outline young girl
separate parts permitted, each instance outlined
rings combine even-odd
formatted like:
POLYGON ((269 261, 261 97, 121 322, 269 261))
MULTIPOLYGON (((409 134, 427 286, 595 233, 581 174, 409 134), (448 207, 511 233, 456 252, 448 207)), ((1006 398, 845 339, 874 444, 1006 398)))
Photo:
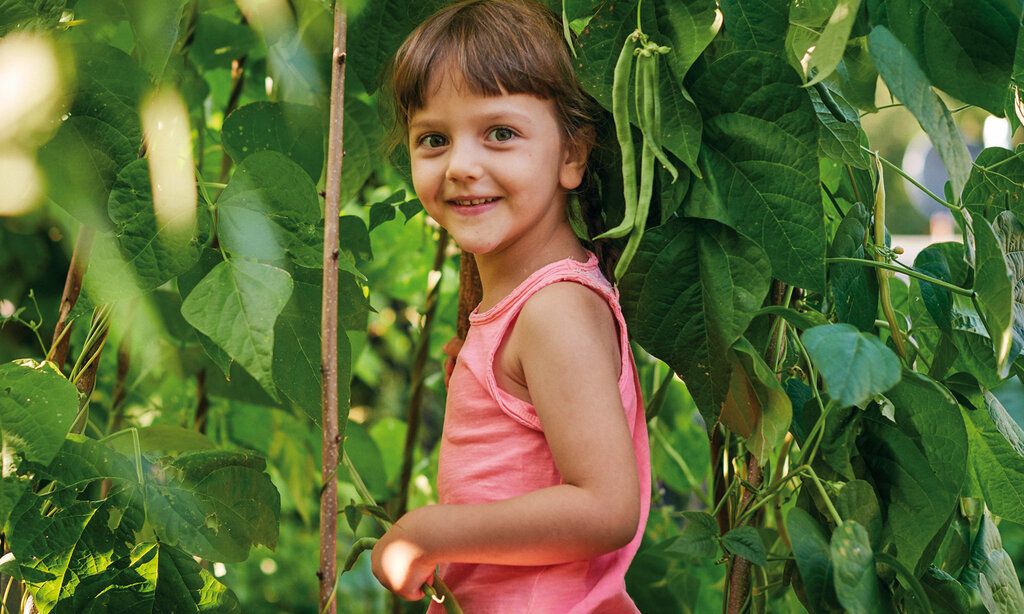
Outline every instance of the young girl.
MULTIPOLYGON (((384 586, 410 601, 423 598, 422 584, 432 584, 435 567, 467 613, 622 613, 639 611, 625 591, 624 574, 642 539, 650 504, 650 460, 643 403, 617 289, 608 282, 595 253, 580 243, 567 217, 567 195, 583 182, 595 136, 592 100, 579 87, 558 17, 533 0, 468 0, 444 8, 416 28, 395 55, 387 83, 393 95, 398 124, 409 148, 414 188, 427 213, 476 259, 483 290, 482 302, 469 317, 471 327, 451 373, 438 468, 439 504, 418 508, 403 516, 377 543, 372 554, 372 571, 384 586)), ((597 202, 583 206, 599 212, 597 202)), ((432 602, 430 612, 444 611, 432 602)))

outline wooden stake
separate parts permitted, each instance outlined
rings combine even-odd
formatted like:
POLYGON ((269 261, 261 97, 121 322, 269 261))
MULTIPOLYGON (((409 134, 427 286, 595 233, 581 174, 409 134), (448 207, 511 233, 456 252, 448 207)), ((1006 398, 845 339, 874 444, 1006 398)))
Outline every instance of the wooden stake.
POLYGON ((336 541, 338 507, 337 496, 337 471, 342 434, 339 430, 337 345, 338 335, 338 288, 339 216, 343 151, 343 134, 344 72, 346 56, 346 30, 347 24, 344 1, 337 0, 334 11, 334 38, 328 144, 323 258, 322 333, 321 369, 322 373, 322 486, 320 504, 320 518, 319 611, 328 614, 337 614, 337 602, 333 595, 336 579, 336 541))

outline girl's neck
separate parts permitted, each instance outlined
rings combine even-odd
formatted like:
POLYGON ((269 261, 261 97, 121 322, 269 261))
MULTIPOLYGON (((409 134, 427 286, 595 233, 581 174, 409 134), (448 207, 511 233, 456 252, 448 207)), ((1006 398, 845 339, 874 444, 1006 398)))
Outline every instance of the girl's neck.
POLYGON ((480 276, 482 288, 482 299, 477 311, 483 312, 494 306, 537 270, 551 263, 568 258, 572 258, 582 263, 587 261, 589 255, 567 221, 559 226, 548 240, 539 245, 529 245, 517 244, 499 252, 475 255, 476 265, 480 276))

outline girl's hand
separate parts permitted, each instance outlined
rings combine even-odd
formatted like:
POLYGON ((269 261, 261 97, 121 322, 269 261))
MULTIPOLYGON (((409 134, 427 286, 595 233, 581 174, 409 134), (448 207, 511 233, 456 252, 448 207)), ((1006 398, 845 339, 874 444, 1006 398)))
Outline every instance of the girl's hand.
POLYGON ((425 595, 421 587, 425 583, 432 586, 435 564, 431 559, 421 536, 420 524, 416 522, 416 509, 401 518, 376 543, 371 554, 372 573, 385 588, 410 601, 417 601, 423 599, 425 595))

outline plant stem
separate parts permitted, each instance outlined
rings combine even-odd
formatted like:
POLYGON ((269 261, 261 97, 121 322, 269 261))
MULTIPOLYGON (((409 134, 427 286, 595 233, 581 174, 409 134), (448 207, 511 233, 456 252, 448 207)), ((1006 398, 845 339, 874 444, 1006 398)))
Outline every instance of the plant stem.
POLYGON ((991 171, 1000 166, 1004 164, 1014 160, 1018 158, 1022 155, 1024 155, 1024 150, 1017 152, 1001 161, 992 164, 988 166, 981 166, 976 164, 974 165, 986 172, 991 171))
POLYGON ((907 268, 889 263, 880 261, 846 257, 830 257, 825 259, 827 263, 854 263, 874 267, 892 270, 947 289, 958 294, 969 297, 974 295, 974 290, 963 288, 919 272, 914 269, 907 268))
POLYGON ((72 254, 61 299, 58 319, 54 331, 54 341, 45 359, 53 361, 59 369, 62 369, 67 356, 70 338, 67 333, 71 325, 68 321, 68 317, 80 294, 82 282, 86 270, 95 230, 83 225, 80 229, 72 254))
POLYGON ((807 464, 807 472, 820 493, 829 512, 836 525, 839 526, 843 523, 842 519, 839 515, 815 472, 811 466, 807 464))
MULTIPOLYGON (((727 611, 731 614, 738 614, 743 611, 750 597, 751 574, 750 576, 751 562, 747 559, 734 554, 730 578, 730 585, 728 601, 729 607, 727 611)), ((747 452, 747 481, 749 485, 742 494, 737 509, 741 509, 754 497, 754 493, 749 486, 756 488, 760 485, 763 475, 757 459, 753 454, 747 452)))
POLYGON ((318 572, 320 609, 332 614, 336 614, 338 604, 330 597, 337 580, 336 560, 338 501, 337 469, 339 457, 339 447, 344 437, 344 427, 339 425, 338 376, 338 296, 339 216, 343 154, 345 73, 347 30, 347 17, 344 2, 338 2, 334 9, 334 26, 327 165, 323 254, 323 282, 321 312, 322 434, 322 489, 320 495, 320 555, 318 572))
POLYGON ((12 586, 14 581, 14 577, 10 576, 6 585, 2 598, 2 604, 4 612, 11 612, 7 604, 7 603, 12 586))
MULTIPOLYGON (((941 198, 929 190, 905 172, 897 165, 880 156, 877 158, 887 166, 891 168, 908 181, 938 203, 951 210, 962 210, 962 206, 957 206, 952 204, 941 198)), ((875 152, 860 144, 861 149, 867 152, 873 156, 877 155, 875 152)))
POLYGON ((792 479, 799 476, 806 470, 807 466, 801 466, 780 479, 777 483, 772 485, 757 502, 752 505, 742 513, 737 523, 737 526, 743 526, 754 512, 761 507, 774 499, 785 484, 792 479))

